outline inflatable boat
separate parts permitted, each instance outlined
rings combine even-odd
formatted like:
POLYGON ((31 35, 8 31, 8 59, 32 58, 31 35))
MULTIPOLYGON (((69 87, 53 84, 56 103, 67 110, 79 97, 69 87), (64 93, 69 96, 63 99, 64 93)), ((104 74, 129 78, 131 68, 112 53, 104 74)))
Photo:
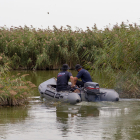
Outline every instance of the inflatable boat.
MULTIPOLYGON (((64 102, 72 104, 75 104, 84 101, 90 102, 107 101, 119 101, 119 95, 115 90, 111 89, 100 88, 98 83, 92 82, 86 82, 82 88, 78 88, 79 93, 74 92, 70 91, 62 91, 58 92, 56 91, 56 87, 57 83, 55 78, 52 78, 44 82, 39 85, 38 89, 40 93, 41 98, 52 99, 56 101, 64 102)), ((71 82, 69 82, 69 85, 71 85, 71 82)))

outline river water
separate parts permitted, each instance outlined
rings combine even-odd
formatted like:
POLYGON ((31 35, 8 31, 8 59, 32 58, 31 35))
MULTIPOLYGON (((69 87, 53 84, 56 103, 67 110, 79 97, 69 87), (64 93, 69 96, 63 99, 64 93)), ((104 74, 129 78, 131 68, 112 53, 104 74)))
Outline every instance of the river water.
MULTIPOLYGON (((32 99, 28 105, 24 106, 16 107, 0 107, 0 140, 61 140, 110 140, 140 140, 140 100, 132 99, 122 99, 118 102, 99 102, 95 103, 83 102, 76 105, 63 104, 63 103, 59 104, 51 101, 45 101, 40 100, 38 91, 37 89, 32 99)), ((34 72, 30 71, 20 71, 20 73, 28 73, 31 75, 26 78, 31 81, 38 86, 42 82, 52 77, 56 77, 58 71, 38 71, 34 72)), ((12 75, 19 73, 19 71, 14 71, 10 73, 14 74, 12 75)), ((77 73, 73 72, 74 76, 77 73)))

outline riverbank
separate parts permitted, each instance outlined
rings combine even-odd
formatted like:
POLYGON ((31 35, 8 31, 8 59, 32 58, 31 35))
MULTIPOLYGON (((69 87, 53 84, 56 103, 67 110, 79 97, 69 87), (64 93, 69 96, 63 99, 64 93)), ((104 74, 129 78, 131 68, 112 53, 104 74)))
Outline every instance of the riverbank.
POLYGON ((5 63, 4 65, 0 67, 0 98, 0 106, 15 106, 24 105, 28 103, 29 99, 30 98, 27 98, 32 96, 32 93, 36 87, 31 81, 27 81, 25 80, 25 76, 27 76, 30 74, 26 74, 22 75, 19 73, 15 75, 11 75, 9 69, 9 68, 5 63))

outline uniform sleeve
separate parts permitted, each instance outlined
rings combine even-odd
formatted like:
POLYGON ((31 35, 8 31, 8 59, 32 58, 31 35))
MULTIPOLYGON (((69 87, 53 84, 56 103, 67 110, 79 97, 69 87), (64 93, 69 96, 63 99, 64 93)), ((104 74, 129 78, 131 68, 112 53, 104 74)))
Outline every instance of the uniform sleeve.
POLYGON ((71 74, 73 73, 69 72, 69 77, 73 75, 71 74))
POLYGON ((81 71, 79 71, 76 77, 78 78, 78 79, 82 77, 83 72, 81 71))

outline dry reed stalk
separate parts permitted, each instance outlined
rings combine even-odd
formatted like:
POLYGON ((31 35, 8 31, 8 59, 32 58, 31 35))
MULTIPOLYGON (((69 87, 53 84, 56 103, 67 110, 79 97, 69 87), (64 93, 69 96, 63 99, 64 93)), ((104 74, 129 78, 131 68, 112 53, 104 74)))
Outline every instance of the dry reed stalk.
POLYGON ((32 88, 36 88, 37 86, 33 84, 28 85, 32 88))
POLYGON ((0 90, 0 94, 5 93, 4 91, 0 90))
POLYGON ((28 89, 28 87, 26 86, 21 86, 17 87, 17 89, 28 89))
POLYGON ((20 77, 23 77, 28 76, 30 74, 25 74, 20 77))
POLYGON ((10 90, 9 93, 13 96, 14 96, 18 93, 13 90, 10 90))

